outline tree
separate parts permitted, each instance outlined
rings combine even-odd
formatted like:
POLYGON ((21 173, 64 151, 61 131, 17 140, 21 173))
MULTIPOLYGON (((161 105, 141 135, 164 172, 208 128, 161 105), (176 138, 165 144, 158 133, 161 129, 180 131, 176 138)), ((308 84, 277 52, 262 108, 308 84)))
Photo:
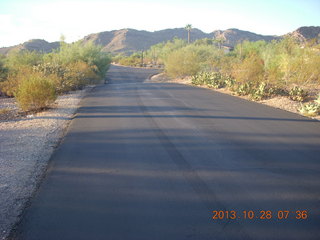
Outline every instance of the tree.
POLYGON ((214 39, 215 44, 216 42, 219 48, 220 49, 221 49, 224 42, 226 42, 226 40, 221 36, 214 39))
POLYGON ((192 29, 192 25, 191 24, 187 24, 185 28, 187 30, 188 34, 188 45, 190 42, 190 33, 192 29))

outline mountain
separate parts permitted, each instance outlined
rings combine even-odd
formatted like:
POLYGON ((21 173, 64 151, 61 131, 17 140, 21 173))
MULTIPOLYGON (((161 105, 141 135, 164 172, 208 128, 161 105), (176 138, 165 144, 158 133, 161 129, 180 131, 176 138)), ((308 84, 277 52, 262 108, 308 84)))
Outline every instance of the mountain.
POLYGON ((245 31, 237 29, 228 29, 224 31, 219 30, 215 31, 212 33, 212 37, 216 39, 222 39, 223 41, 223 45, 230 47, 233 47, 239 43, 245 40, 252 41, 257 41, 261 40, 270 41, 275 39, 279 39, 279 37, 275 36, 269 36, 256 34, 248 31, 245 31))
POLYGON ((294 31, 286 35, 286 36, 290 36, 296 39, 300 42, 304 42, 307 40, 313 39, 315 38, 320 39, 320 27, 314 26, 310 26, 308 27, 301 27, 294 31))
MULTIPOLYGON (((126 29, 111 31, 102 32, 86 36, 82 41, 85 43, 89 41, 92 41, 103 46, 103 50, 107 52, 132 52, 140 50, 146 50, 151 46, 161 42, 172 40, 174 37, 186 39, 187 35, 187 31, 183 28, 176 28, 174 29, 168 29, 154 32, 142 31, 131 29, 126 29)), ((203 33, 203 32, 197 29, 193 29, 191 34, 191 38, 193 41, 199 39, 210 37, 210 34, 203 33)))
MULTIPOLYGON (((125 29, 114 31, 110 31, 87 35, 83 40, 84 44, 85 42, 92 41, 103 46, 103 50, 109 52, 134 52, 134 51, 147 49, 151 46, 158 43, 167 41, 171 40, 175 37, 185 39, 187 38, 187 31, 183 28, 175 28, 152 32, 144 31, 140 31, 132 29, 125 29)), ((218 30, 211 33, 205 33, 198 29, 192 29, 191 34, 191 41, 206 38, 216 38, 223 39, 224 41, 223 45, 231 47, 244 40, 254 41, 263 40, 270 41, 279 38, 274 36, 265 36, 256 34, 251 32, 234 29, 229 29, 224 31, 218 30)))
MULTIPOLYGON (((155 44, 171 40, 175 37, 185 39, 187 39, 187 31, 183 28, 175 28, 152 32, 132 29, 125 29, 109 31, 91 34, 79 40, 84 43, 91 41, 103 46, 103 51, 117 53, 131 53, 137 51, 146 50, 151 46, 155 44)), ((218 30, 211 33, 205 33, 198 29, 192 29, 191 34, 191 41, 194 41, 198 39, 209 38, 222 39, 222 45, 229 47, 233 47, 240 42, 245 40, 252 41, 256 41, 261 40, 270 41, 274 39, 280 39, 285 36, 291 36, 302 42, 314 38, 318 38, 320 33, 320 27, 302 27, 294 31, 283 36, 272 36, 260 35, 252 32, 236 29, 218 30)), ((59 42, 50 43, 44 40, 34 39, 19 45, 11 47, 0 48, 0 53, 6 54, 10 51, 15 50, 23 50, 23 49, 49 52, 59 47, 59 42)))
POLYGON ((26 50, 33 51, 46 52, 46 53, 50 52, 55 49, 59 48, 60 44, 59 42, 53 42, 51 43, 44 40, 38 39, 34 39, 30 40, 21 44, 9 47, 0 48, 0 54, 6 54, 12 51, 17 51, 26 50))

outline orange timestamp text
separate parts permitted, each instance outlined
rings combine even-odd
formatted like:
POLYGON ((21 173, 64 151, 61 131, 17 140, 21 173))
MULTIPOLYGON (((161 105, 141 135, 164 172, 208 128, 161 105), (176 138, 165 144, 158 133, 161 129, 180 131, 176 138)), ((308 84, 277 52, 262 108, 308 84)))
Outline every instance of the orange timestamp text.
POLYGON ((260 210, 256 211, 250 210, 239 211, 231 210, 216 210, 212 211, 212 219, 215 220, 232 219, 230 220, 243 219, 247 219, 251 220, 255 219, 266 220, 274 219, 283 220, 289 219, 306 220, 308 217, 308 211, 306 210, 294 210, 296 211, 282 210, 275 211, 267 210, 260 210))

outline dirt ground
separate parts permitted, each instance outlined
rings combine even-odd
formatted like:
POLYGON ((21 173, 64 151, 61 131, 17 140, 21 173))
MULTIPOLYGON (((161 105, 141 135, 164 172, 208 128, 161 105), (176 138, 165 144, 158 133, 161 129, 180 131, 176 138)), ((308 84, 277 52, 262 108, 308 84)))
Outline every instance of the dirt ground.
POLYGON ((73 92, 60 96, 50 108, 42 112, 25 114, 20 111, 17 104, 13 98, 0 98, 0 239, 6 239, 9 232, 12 227, 18 219, 26 203, 31 196, 47 166, 50 157, 59 142, 75 111, 81 99, 92 87, 87 87, 86 89, 73 92))

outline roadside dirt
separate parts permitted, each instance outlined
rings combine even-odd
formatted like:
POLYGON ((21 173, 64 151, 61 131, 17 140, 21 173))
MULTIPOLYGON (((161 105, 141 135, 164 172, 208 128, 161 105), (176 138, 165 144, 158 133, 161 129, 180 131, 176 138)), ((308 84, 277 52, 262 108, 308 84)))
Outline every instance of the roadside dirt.
POLYGON ((59 142, 74 113, 78 106, 78 104, 87 91, 91 91, 92 87, 87 87, 86 89, 69 93, 59 97, 51 107, 52 108, 39 113, 27 114, 20 113, 18 106, 13 98, 0 98, 0 198, 0 239, 6 239, 10 230, 17 220, 26 203, 33 193, 47 166, 50 156, 59 142))

